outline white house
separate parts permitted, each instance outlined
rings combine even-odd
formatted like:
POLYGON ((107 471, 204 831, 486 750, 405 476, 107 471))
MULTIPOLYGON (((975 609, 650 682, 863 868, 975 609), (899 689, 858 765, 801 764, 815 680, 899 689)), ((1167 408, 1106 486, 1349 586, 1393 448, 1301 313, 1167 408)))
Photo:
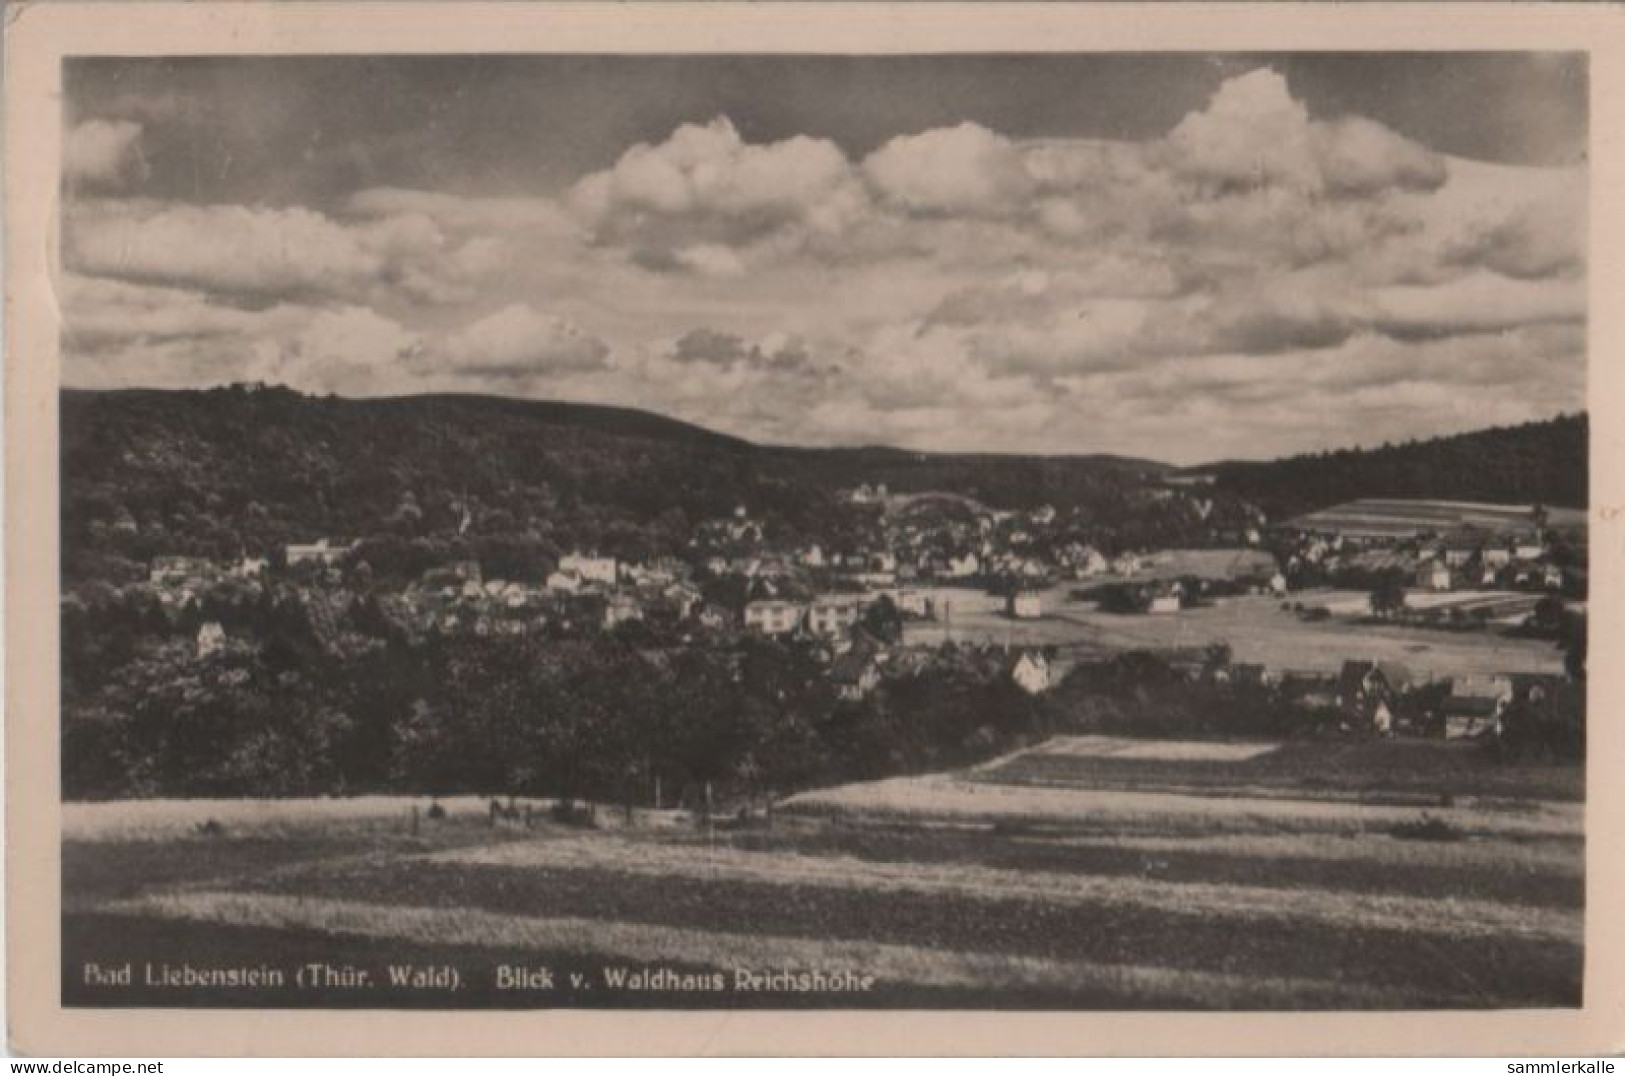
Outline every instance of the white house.
POLYGON ((759 599, 748 602, 744 612, 745 627, 767 634, 788 634, 795 631, 800 625, 805 609, 800 603, 779 599, 759 599))
POLYGON ((825 597, 813 601, 807 608, 807 628, 813 634, 828 637, 840 637, 856 625, 861 615, 861 602, 849 597, 825 597))
POLYGON ((978 574, 980 570, 980 562, 975 552, 968 552, 960 556, 950 557, 948 563, 948 576, 955 578, 965 578, 972 577, 978 574))
POLYGON ((1417 585, 1424 589, 1436 591, 1449 591, 1452 587, 1451 572, 1446 564, 1435 561, 1423 565, 1419 570, 1417 576, 1417 585))
POLYGON ((1269 580, 1269 589, 1271 593, 1278 596, 1286 594, 1288 590, 1288 581, 1285 575, 1281 572, 1277 571, 1269 580))
POLYGON ((218 622, 210 621, 205 623, 199 628, 196 639, 197 658, 205 658, 222 650, 226 642, 226 633, 218 622))
POLYGON ((1148 608, 1148 612, 1154 614, 1165 614, 1178 613, 1181 607, 1179 594, 1169 593, 1157 595, 1153 597, 1148 608))
POLYGON ((631 621, 641 621, 644 617, 643 609, 640 603, 629 595, 622 594, 611 597, 605 604, 603 615, 603 626, 605 630, 610 630, 623 623, 631 621))
POLYGON ((290 566, 307 561, 313 561, 324 564, 334 564, 350 551, 347 545, 332 546, 325 538, 314 543, 304 544, 290 544, 285 547, 286 561, 290 566))
POLYGON ((582 579, 574 573, 562 571, 555 571, 549 575, 546 581, 546 589, 567 593, 575 593, 579 591, 582 585, 582 579))
POLYGON ((262 575, 268 567, 268 559, 263 557, 250 557, 245 555, 231 570, 232 574, 242 578, 252 578, 262 575))
POLYGON ((617 563, 614 558, 593 556, 576 553, 564 555, 559 564, 559 572, 572 573, 584 581, 614 585, 617 580, 617 563))
POLYGON ((1011 680, 1026 693, 1036 695, 1048 689, 1050 685, 1050 672, 1047 660, 1041 653, 1024 652, 1011 669, 1011 680))

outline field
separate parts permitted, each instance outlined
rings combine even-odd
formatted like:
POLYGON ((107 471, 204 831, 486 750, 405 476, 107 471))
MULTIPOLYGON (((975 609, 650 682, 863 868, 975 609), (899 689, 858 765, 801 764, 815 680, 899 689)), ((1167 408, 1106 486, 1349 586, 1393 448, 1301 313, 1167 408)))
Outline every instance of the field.
POLYGON ((957 773, 925 775, 806 793, 780 803, 770 825, 708 829, 678 815, 640 812, 633 826, 606 809, 599 829, 554 824, 494 829, 478 801, 447 801, 448 818, 411 825, 409 800, 313 801, 274 810, 188 802, 73 805, 64 829, 64 1002, 82 1005, 537 1007, 1369 1008, 1571 1006, 1579 1003, 1583 898, 1582 794, 1578 767, 1506 767, 1461 744, 1209 744, 1070 737, 957 773), (284 969, 283 984, 192 988, 144 983, 147 966, 284 969), (297 983, 297 968, 313 963, 368 972, 365 983, 297 983), (132 986, 87 983, 85 965, 135 968, 132 986), (439 985, 391 985, 389 967, 404 977, 447 969, 439 985), (533 970, 529 987, 513 986, 514 966, 533 970))
MULTIPOLYGON (((1433 500, 1362 499, 1334 506, 1293 519, 1289 525, 1300 529, 1338 533, 1354 537, 1404 537, 1426 532, 1439 533, 1456 527, 1475 526, 1498 532, 1533 532, 1532 505, 1502 505, 1433 500)), ((1549 526, 1564 528, 1582 528, 1586 522, 1586 512, 1576 509, 1548 508, 1547 519, 1549 526)))
MULTIPOLYGON (((994 602, 956 601, 952 618, 908 623, 905 640, 912 645, 936 645, 951 635, 954 640, 1016 645, 1057 645, 1080 657, 1128 650, 1200 647, 1218 641, 1231 645, 1234 661, 1262 663, 1273 671, 1292 670, 1336 671, 1349 658, 1398 662, 1424 678, 1516 672, 1561 672, 1563 654, 1547 641, 1505 637, 1494 631, 1451 633, 1392 624, 1357 624, 1335 619, 1309 623, 1281 607, 1281 599, 1257 596, 1237 597, 1167 615, 1125 615, 1100 612, 1093 603, 1072 599, 1068 585, 1042 593, 1043 618, 1013 621, 994 602)), ((1291 597, 1307 606, 1337 603, 1344 612, 1354 613, 1366 597, 1345 591, 1306 591, 1291 597)))

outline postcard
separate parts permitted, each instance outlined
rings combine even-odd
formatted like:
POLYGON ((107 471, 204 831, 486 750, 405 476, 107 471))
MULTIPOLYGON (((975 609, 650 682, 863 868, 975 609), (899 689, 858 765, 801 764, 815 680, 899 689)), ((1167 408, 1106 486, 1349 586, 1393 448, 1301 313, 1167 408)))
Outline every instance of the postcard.
POLYGON ((16 8, 7 25, 8 958, 13 1048, 31 1053, 726 1053, 1603 1052, 1620 1049, 1620 759, 1618 444, 1622 23, 1618 8, 1496 6, 60 4, 16 8))

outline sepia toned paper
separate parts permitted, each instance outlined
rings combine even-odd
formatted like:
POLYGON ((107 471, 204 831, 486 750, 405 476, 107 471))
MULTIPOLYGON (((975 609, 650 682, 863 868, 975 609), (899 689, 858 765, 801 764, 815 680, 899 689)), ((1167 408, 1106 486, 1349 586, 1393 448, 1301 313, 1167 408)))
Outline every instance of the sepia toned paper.
MULTIPOLYGON (((1621 1048, 1618 781, 1618 479, 1614 476, 1621 108, 1625 71, 1618 11, 1501 5, 408 5, 58 3, 14 9, 7 25, 8 986, 12 1048, 30 1054, 1593 1054, 1621 1048), (990 729, 941 766, 825 762, 841 778, 760 790, 737 774, 642 763, 625 804, 594 790, 594 828, 552 810, 575 786, 520 770, 507 788, 448 776, 485 745, 462 742, 424 764, 398 744, 434 721, 434 706, 399 709, 396 770, 370 759, 326 779, 307 754, 261 759, 250 735, 213 787, 175 765, 84 774, 63 751, 64 631, 106 632, 76 589, 86 552, 123 549, 118 535, 67 548, 60 526, 81 474, 195 473, 195 446, 159 445, 135 464, 95 453, 134 417, 91 407, 109 389, 180 391, 261 381, 300 391, 286 413, 373 398, 467 392, 643 410, 759 445, 1055 458, 1096 453, 1176 464, 1146 497, 1201 500, 1204 465, 1410 441, 1587 412, 1590 490, 1571 506, 1555 488, 1538 527, 1586 530, 1583 602, 1584 757, 1554 800, 1474 785, 1462 803, 1419 778, 1335 787, 1359 820, 1269 827, 1257 813, 1320 794, 1231 788, 1191 806, 1182 775, 1267 754, 1259 735, 1117 737, 1077 726, 1047 746, 990 729), (1567 72, 1589 93, 1531 121, 1517 162, 1471 97, 1469 72, 1527 63, 1567 72), (1437 265, 1407 264, 1406 233, 1523 197, 1533 216, 1443 241, 1437 265), (1154 824, 1065 796, 1069 767, 1118 775, 1154 824), (920 813, 907 797, 943 789, 1035 798, 1041 806, 988 823, 976 798, 920 813), (238 122, 229 154, 161 137, 206 104, 238 122), (575 109, 555 148, 503 94, 552 93, 575 109), (1384 881, 1291 886, 1303 863, 1367 862, 1378 840, 1384 881), (1002 231, 1014 221, 1111 256, 1048 264, 1002 231), (1101 387, 1194 354, 1165 373, 1166 412, 1101 387), (1182 217, 1192 192, 1275 207, 1250 218, 1182 217), (1186 953, 1134 960, 1161 914, 1183 931, 1186 953), (1094 137, 1061 133, 1067 93, 1093 93, 1094 137), (1416 929, 1416 974, 1384 969, 1379 944, 1416 929), (1464 285, 1442 312, 1419 299, 1436 267, 1464 285), (1460 363, 1440 387, 1403 366, 1412 353, 1460 363), (1173 176, 1184 185, 1140 226, 1123 220, 1173 176), (127 942, 150 936, 129 972, 162 989, 121 992, 127 942), (1258 860, 1215 876, 1210 838, 1258 860), (401 982, 380 995, 383 956, 399 930, 401 982), (1451 166, 1483 185, 1440 209, 1451 166), (526 247, 513 277, 490 267, 506 240, 526 247), (1354 247, 1386 292, 1334 264, 1354 247), (350 781, 395 798, 377 809, 343 795, 350 781), (229 966, 238 979, 193 985, 189 969, 229 966), (1444 99, 1419 121, 1424 65, 1444 99), (1279 966, 1225 934, 1253 929, 1279 966), (947 252, 926 272, 908 267, 922 245, 947 252), (617 993, 608 970, 652 984, 617 993), (302 861, 292 840, 334 841, 302 861), (1347 346, 1347 373, 1315 351, 1347 346)), ((779 634, 777 599, 824 664, 831 713, 859 710, 911 650, 967 646, 1036 698, 1071 657, 1068 596, 1090 570, 1080 559, 1066 584, 1012 585, 984 608, 939 597, 879 660, 847 646, 840 604, 750 588, 761 609, 715 629, 730 641, 779 634)), ((625 572, 566 540, 555 567, 509 593, 417 571, 392 594, 474 656, 509 596, 562 622, 584 586, 603 632, 549 627, 566 656, 655 611, 625 572), (486 628, 455 620, 489 604, 486 628)), ((1561 654, 1506 639, 1476 665, 1406 624, 1417 686, 1565 670, 1561 654)), ((322 579, 336 534, 279 532, 283 540, 227 553, 244 579, 273 567, 289 596, 361 588, 322 579)), ((701 715, 698 628, 626 648, 666 693, 654 711, 701 715)), ((171 638, 155 693, 236 647, 257 671, 270 644, 210 615, 171 638)), ((443 549, 503 526, 469 479, 409 499, 418 516, 444 511, 443 549)), ((1444 589, 1485 589, 1526 614, 1541 586, 1439 547, 1444 589)), ((683 533, 758 542, 752 505, 716 509, 698 471, 683 533)), ((175 551, 197 540, 178 519, 248 519, 255 489, 160 519, 175 551)), ((1134 629, 1198 605, 1166 577, 1135 591, 1134 629)), ((1277 685, 1305 659, 1254 654, 1244 633, 1226 639, 1224 684, 1256 662, 1277 685)), ((1337 702, 1403 747, 1373 679, 1337 702)), ((1402 673, 1354 627, 1335 667, 1402 673)), ((853 569, 851 595, 904 594, 884 559, 853 569)), ((1291 618, 1278 593, 1266 572, 1230 606, 1291 618)), ((860 506, 890 495, 844 475, 820 493, 860 506)), ((973 499, 1011 570, 1010 520, 973 499)), ((468 659, 433 667, 477 695, 484 674, 468 659)), ((109 509, 99 535, 154 526, 109 509)), ((354 498, 388 470, 355 461, 354 498)), ((181 589, 142 544, 159 595, 181 589)), ((536 522, 574 511, 564 496, 536 509, 536 522)), ((1113 561, 1101 576, 1140 581, 1141 567, 1113 561)), ((1434 588, 1406 561, 1411 602, 1434 588)), ((1311 617, 1271 637, 1325 631, 1311 617)), ((1019 526, 1051 525, 1036 503, 1019 526)))

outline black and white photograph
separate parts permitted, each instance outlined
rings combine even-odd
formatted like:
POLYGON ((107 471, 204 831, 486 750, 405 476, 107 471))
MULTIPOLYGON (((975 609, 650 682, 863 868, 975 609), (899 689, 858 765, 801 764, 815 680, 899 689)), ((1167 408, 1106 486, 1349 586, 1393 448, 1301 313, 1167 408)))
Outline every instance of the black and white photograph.
POLYGON ((595 53, 69 56, 63 63, 56 235, 59 336, 60 1005, 69 1009, 1238 1011, 1579 1010, 1587 998, 1588 250, 1592 68, 1584 51, 595 53))

